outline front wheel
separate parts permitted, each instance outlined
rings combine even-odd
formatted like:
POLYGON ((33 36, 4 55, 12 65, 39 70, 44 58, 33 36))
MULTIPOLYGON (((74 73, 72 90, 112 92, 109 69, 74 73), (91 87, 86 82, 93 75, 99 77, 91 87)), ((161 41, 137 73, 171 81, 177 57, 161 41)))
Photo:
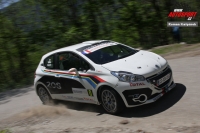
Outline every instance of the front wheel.
POLYGON ((53 100, 46 89, 42 86, 39 86, 38 91, 38 95, 44 105, 52 104, 53 102, 53 100))
POLYGON ((101 100, 103 108, 109 113, 112 114, 116 114, 121 112, 124 108, 125 107, 123 102, 121 98, 114 90, 110 89, 103 89, 101 92, 101 100))

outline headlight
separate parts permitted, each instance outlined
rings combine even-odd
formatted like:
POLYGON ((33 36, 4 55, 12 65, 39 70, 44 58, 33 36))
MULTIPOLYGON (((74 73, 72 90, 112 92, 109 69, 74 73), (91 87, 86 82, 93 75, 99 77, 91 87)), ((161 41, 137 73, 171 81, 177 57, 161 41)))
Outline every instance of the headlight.
POLYGON ((146 79, 141 75, 136 75, 129 72, 124 72, 120 71, 118 72, 112 71, 111 74, 118 78, 120 81, 132 83, 138 81, 143 81, 146 79))

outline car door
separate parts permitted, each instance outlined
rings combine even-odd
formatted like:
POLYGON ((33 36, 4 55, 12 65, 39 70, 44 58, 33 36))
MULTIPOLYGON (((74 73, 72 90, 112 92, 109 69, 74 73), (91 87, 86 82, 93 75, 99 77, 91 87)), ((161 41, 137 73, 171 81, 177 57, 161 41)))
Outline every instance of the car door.
POLYGON ((43 74, 41 75, 43 75, 41 79, 40 78, 39 82, 42 82, 46 87, 51 95, 53 94, 57 94, 60 93, 60 90, 59 90, 61 86, 56 77, 56 73, 52 72, 55 71, 56 67, 56 55, 54 54, 52 55, 51 55, 44 59, 43 66, 44 67, 41 67, 43 74))
POLYGON ((64 52, 60 53, 57 53, 57 67, 56 71, 54 71, 56 74, 57 82, 61 85, 59 89, 59 94, 52 94, 59 99, 73 101, 90 103, 94 103, 93 86, 91 77, 87 74, 87 70, 91 69, 90 68, 90 65, 84 60, 79 56, 74 53, 70 52, 64 52), (69 72, 69 68, 70 70, 71 68, 75 68, 78 70, 79 76, 76 76, 75 73, 69 72))

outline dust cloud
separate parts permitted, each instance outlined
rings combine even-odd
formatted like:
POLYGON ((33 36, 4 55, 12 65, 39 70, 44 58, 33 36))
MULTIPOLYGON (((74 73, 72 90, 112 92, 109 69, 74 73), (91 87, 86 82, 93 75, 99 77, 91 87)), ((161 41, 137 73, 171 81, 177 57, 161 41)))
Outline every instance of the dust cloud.
POLYGON ((64 115, 65 116, 69 116, 70 114, 68 110, 65 106, 61 105, 52 106, 42 105, 43 106, 38 106, 27 110, 20 113, 14 115, 1 121, 0 124, 8 126, 8 125, 15 126, 20 126, 24 125, 25 126, 40 123, 44 122, 48 122, 56 118, 58 118, 64 115))
POLYGON ((26 118, 37 117, 45 117, 47 118, 56 116, 65 115, 69 115, 69 112, 68 112, 66 107, 61 105, 56 105, 58 106, 38 106, 23 112, 17 115, 20 117, 26 118))

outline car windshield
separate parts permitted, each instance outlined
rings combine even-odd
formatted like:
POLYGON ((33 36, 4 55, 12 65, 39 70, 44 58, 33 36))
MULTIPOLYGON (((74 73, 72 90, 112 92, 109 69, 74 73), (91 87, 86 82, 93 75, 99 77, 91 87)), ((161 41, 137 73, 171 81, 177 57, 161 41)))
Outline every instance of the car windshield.
POLYGON ((107 63, 120 59, 127 57, 136 53, 137 51, 138 53, 138 50, 132 49, 123 45, 119 44, 114 44, 116 45, 111 45, 101 48, 98 47, 100 46, 96 46, 97 48, 91 52, 90 50, 83 50, 82 53, 91 60, 95 63, 98 64, 103 64, 107 63))

